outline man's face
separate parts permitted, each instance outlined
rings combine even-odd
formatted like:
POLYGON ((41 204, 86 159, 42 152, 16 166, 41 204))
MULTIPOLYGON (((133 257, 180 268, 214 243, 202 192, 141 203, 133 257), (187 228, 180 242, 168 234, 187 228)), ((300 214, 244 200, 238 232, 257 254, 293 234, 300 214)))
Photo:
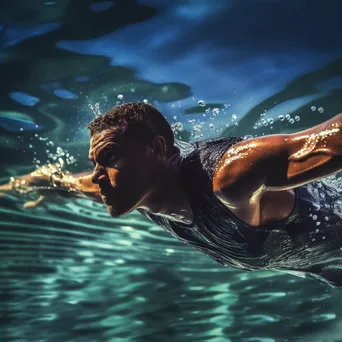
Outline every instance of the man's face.
POLYGON ((115 217, 119 217, 132 211, 151 190, 150 184, 147 180, 151 178, 151 172, 153 168, 152 157, 148 148, 137 141, 129 137, 125 137, 121 128, 117 126, 95 134, 91 137, 90 144, 89 158, 93 163, 95 168, 93 174, 92 181, 99 185, 103 201, 106 205, 111 216, 115 217))

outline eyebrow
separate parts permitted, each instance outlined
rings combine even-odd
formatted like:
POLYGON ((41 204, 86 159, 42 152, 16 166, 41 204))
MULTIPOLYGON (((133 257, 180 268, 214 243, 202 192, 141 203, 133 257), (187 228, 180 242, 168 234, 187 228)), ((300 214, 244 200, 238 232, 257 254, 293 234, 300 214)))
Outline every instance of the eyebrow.
MULTIPOLYGON (((97 154, 97 158, 98 160, 100 156, 108 150, 110 150, 114 148, 115 149, 117 149, 119 145, 119 144, 115 142, 115 143, 108 145, 100 149, 97 154)), ((88 158, 95 166, 95 159, 89 156, 88 158)))

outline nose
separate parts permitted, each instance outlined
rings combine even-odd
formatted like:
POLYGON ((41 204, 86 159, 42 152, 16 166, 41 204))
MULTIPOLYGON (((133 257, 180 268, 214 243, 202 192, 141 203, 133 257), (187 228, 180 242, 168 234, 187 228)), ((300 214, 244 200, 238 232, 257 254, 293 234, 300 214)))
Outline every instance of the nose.
POLYGON ((91 180, 93 184, 98 184, 101 179, 106 177, 106 173, 105 168, 97 165, 97 167, 96 165, 92 174, 91 180))

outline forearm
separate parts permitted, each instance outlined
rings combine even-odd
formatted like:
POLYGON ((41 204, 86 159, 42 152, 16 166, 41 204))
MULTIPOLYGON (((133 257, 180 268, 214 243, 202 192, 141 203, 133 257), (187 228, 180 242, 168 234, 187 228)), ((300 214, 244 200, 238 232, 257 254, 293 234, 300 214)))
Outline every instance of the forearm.
POLYGON ((91 181, 91 171, 75 174, 71 174, 61 170, 58 164, 47 164, 26 175, 20 176, 15 178, 11 177, 9 182, 0 186, 0 197, 7 195, 24 196, 28 193, 35 192, 40 195, 38 199, 34 201, 27 202, 24 207, 35 207, 42 201, 48 199, 52 202, 54 197, 74 198, 79 197, 87 198, 95 201, 102 202, 100 194, 99 187, 91 181))
POLYGON ((91 179, 92 171, 75 174, 52 174, 51 178, 52 188, 63 196, 64 195, 68 197, 86 197, 97 201, 101 201, 100 193, 98 185, 92 183, 91 179))

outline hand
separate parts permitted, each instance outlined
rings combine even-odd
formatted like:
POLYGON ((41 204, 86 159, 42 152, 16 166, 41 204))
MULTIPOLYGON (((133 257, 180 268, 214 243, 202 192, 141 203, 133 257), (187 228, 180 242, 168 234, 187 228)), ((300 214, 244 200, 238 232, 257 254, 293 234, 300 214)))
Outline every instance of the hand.
POLYGON ((56 165, 49 164, 41 167, 34 171, 29 174, 15 178, 11 177, 8 183, 0 186, 0 197, 12 194, 15 195, 24 195, 30 192, 35 191, 40 195, 37 200, 25 202, 24 208, 30 208, 38 206, 44 199, 46 197, 42 194, 47 190, 51 189, 52 185, 52 176, 57 173, 60 172, 56 165))

